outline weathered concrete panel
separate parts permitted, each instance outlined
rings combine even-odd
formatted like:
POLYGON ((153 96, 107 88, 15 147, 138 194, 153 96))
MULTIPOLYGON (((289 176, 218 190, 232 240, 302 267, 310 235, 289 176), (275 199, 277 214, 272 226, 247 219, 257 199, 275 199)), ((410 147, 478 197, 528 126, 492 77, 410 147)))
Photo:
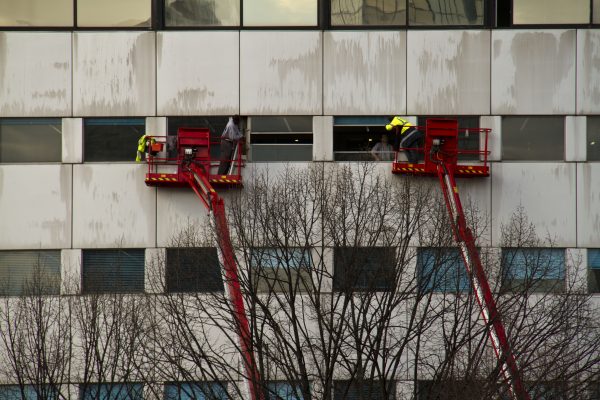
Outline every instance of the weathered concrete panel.
POLYGON ((71 78, 71 34, 67 32, 0 32, 0 117, 63 116, 70 116, 72 111, 71 78))
POLYGON ((313 160, 318 161, 333 161, 333 116, 315 116, 313 119, 313 160))
POLYGON ((600 247, 600 163, 577 163, 577 169, 577 245, 582 248, 589 247, 595 248, 600 247))
POLYGON ((576 37, 575 30, 492 30, 492 114, 575 114, 575 69, 576 37))
POLYGON ((565 119, 565 161, 586 161, 587 145, 586 117, 566 116, 565 119))
POLYGON ((61 294, 66 294, 73 295, 81 293, 82 263, 82 249, 63 249, 61 252, 61 294))
POLYGON ((567 247, 575 247, 576 223, 576 164, 564 163, 495 163, 492 172, 492 241, 495 246, 500 245, 501 224, 509 222, 511 216, 519 206, 523 206, 529 220, 536 226, 538 235, 543 238, 549 237, 556 240, 556 246, 567 247))
POLYGON ((321 31, 241 31, 240 36, 240 113, 256 115, 322 115, 322 64, 321 31))
POLYGON ((582 29, 577 31, 577 114, 600 114, 600 31, 597 29, 582 29))
POLYGON ((157 246, 162 247, 171 247, 178 236, 185 232, 190 230, 203 232, 210 227, 209 223, 207 210, 193 191, 189 188, 158 188, 157 197, 157 246))
POLYGON ((62 118, 62 163, 79 163, 83 162, 83 118, 62 118))
POLYGON ((75 32, 73 42, 74 71, 73 76, 73 100, 74 116, 146 116, 155 115, 155 32, 120 32, 75 32))
POLYGON ((426 114, 490 114, 490 31, 435 30, 437 31, 408 31, 407 44, 407 112, 419 115, 426 114))
POLYGON ((239 112, 239 32, 219 31, 200 31, 198 32, 159 32, 157 38, 157 102, 159 115, 227 115, 239 112))
POLYGON ((0 165, 0 249, 58 249, 71 247, 71 231, 72 169, 71 165, 49 164, 38 165, 0 165))
POLYGON ((73 199, 73 246, 78 248, 155 247, 156 223, 156 189, 147 187, 144 182, 147 166, 138 164, 82 164, 74 166, 73 199))
POLYGON ((406 31, 325 31, 324 36, 324 114, 335 115, 369 115, 406 114, 406 31))

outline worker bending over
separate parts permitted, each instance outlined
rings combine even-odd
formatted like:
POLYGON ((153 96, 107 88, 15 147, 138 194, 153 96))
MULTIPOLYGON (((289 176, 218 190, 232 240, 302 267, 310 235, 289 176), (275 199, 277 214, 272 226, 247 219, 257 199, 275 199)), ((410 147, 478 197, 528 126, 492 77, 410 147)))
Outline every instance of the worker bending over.
POLYGON ((423 133, 415 128, 416 127, 406 120, 398 116, 390 116, 388 119, 390 123, 386 125, 386 130, 389 131, 395 130, 394 150, 398 151, 400 147, 404 149, 409 163, 413 164, 419 162, 419 151, 416 149, 422 141, 423 133))

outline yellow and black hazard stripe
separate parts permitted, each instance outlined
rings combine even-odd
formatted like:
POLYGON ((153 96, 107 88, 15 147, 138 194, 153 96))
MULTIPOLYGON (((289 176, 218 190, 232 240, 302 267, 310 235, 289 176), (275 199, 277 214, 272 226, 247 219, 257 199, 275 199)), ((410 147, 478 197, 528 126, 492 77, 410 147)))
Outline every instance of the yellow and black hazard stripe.
POLYGON ((157 182, 177 182, 177 178, 174 178, 165 176, 161 176, 159 177, 148 177, 147 176, 146 181, 157 182))
POLYGON ((239 183, 240 181, 236 179, 229 179, 217 178, 213 178, 209 180, 212 183, 228 183, 232 184, 239 183))
POLYGON ((424 168, 408 167, 400 167, 396 168, 396 171, 409 172, 425 172, 425 170, 424 168))

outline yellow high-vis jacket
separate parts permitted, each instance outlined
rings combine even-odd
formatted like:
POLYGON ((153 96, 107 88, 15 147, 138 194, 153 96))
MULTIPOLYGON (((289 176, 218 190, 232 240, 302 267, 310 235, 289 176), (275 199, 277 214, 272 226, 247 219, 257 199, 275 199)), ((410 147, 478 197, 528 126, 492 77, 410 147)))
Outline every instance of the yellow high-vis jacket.
POLYGON ((394 127, 401 126, 402 128, 400 134, 403 135, 409 129, 413 126, 411 123, 404 119, 398 116, 395 116, 390 123, 386 125, 386 129, 387 131, 391 131, 394 127))

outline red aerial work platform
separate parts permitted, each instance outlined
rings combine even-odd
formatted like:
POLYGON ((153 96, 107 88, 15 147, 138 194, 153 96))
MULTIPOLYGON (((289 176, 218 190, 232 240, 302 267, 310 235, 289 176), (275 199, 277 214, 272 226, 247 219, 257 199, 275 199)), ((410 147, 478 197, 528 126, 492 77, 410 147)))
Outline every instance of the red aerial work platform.
POLYGON ((229 170, 226 175, 215 174, 221 160, 212 160, 210 154, 211 141, 209 128, 179 128, 177 137, 159 136, 147 136, 151 144, 147 155, 148 169, 145 180, 147 186, 170 187, 191 187, 209 211, 211 222, 217 235, 217 247, 219 258, 223 266, 227 290, 237 324, 238 336, 251 400, 264 400, 263 392, 258 386, 260 378, 252 347, 251 333, 241 290, 237 266, 228 228, 223 199, 218 195, 214 187, 231 187, 242 186, 241 169, 243 165, 239 142, 234 151, 229 170))
POLYGON ((487 161, 488 150, 487 145, 489 129, 478 129, 462 130, 472 134, 481 135, 482 150, 459 150, 459 130, 457 121, 449 119, 428 119, 426 123, 424 145, 418 151, 422 153, 423 162, 413 164, 398 161, 398 152, 392 167, 392 173, 422 176, 437 176, 439 180, 447 207, 455 239, 460 249, 463 261, 471 280, 475 295, 480 307, 482 317, 488 326, 488 334, 514 400, 531 400, 524 387, 519 368, 506 333, 477 250, 473 233, 467 225, 456 182, 454 177, 489 177, 489 167, 487 161), (477 154, 480 159, 480 163, 467 165, 458 162, 460 154, 477 154))

